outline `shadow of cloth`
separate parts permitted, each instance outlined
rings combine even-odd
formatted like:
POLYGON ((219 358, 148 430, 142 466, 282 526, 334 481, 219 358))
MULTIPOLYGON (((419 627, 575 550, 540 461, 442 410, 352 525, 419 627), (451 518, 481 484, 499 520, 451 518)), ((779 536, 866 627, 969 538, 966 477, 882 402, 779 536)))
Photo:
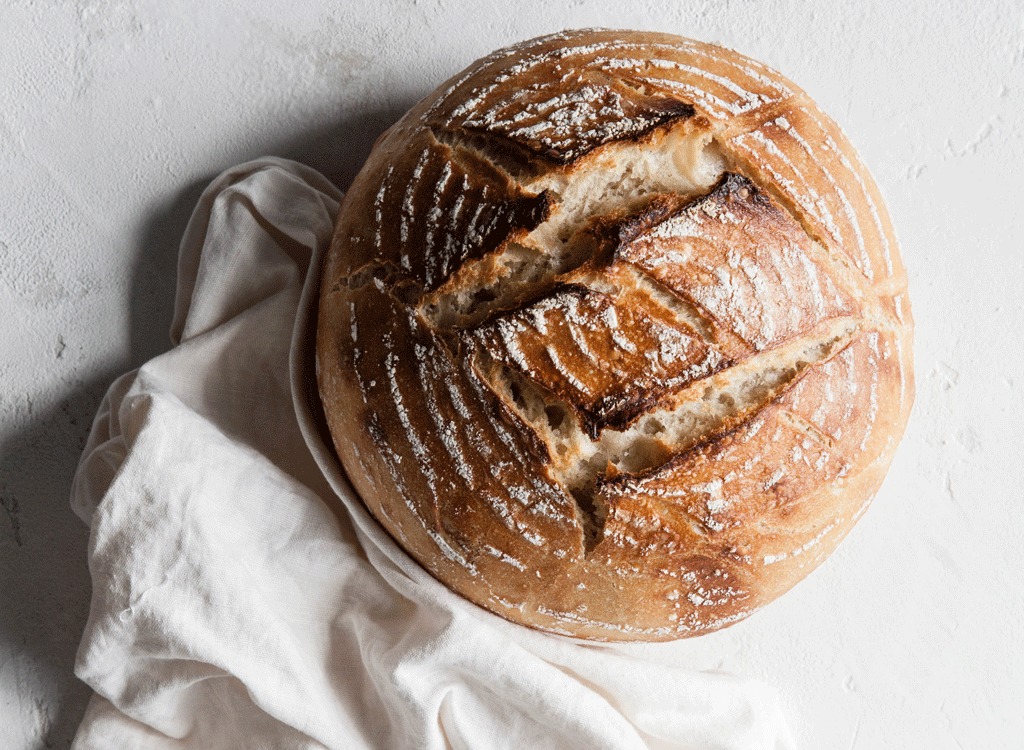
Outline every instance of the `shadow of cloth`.
MULTIPOLYGON (((8 604, 0 608, 0 644, 15 657, 15 673, 36 672, 58 695, 57 704, 38 705, 38 748, 69 748, 92 692, 73 675, 76 652, 89 612, 91 584, 87 566, 88 530, 71 511, 68 502, 73 477, 98 407, 113 379, 170 349, 179 243, 201 193, 217 173, 183 187, 145 220, 131 275, 128 317, 129 359, 104 366, 100 375, 74 384, 58 401, 58 406, 34 417, 26 426, 0 443, 0 599, 8 604)), ((411 99, 385 109, 365 111, 326 127, 299 134, 248 158, 275 154, 313 167, 343 190, 348 187, 380 135, 412 105, 411 99)))

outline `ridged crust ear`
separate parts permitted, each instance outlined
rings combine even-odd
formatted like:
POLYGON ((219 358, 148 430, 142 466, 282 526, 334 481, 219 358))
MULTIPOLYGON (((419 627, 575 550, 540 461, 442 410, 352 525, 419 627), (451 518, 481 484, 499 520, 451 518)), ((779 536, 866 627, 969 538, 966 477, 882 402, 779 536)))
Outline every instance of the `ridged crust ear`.
POLYGON ((859 518, 883 479, 909 415, 913 394, 910 312, 897 244, 876 187, 844 136, 799 88, 775 72, 730 50, 668 35, 619 31, 575 31, 532 40, 493 53, 438 88, 384 134, 346 196, 322 279, 317 344, 320 395, 340 460, 368 509, 409 554, 453 591, 509 620, 547 631, 596 640, 664 640, 706 633, 741 619, 793 586, 827 556, 859 518))

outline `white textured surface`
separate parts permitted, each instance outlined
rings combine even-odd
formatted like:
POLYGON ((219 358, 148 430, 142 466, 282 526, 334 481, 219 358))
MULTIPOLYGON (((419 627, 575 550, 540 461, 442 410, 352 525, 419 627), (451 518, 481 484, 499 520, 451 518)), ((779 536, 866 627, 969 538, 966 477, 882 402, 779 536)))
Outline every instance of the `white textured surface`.
POLYGON ((368 5, 338 2, 205 4, 183 2, 37 2, 6 0, 0 7, 0 312, 0 413, 0 748, 67 747, 88 694, 70 673, 89 598, 85 531, 66 506, 70 477, 97 402, 114 375, 167 348, 177 240, 202 184, 231 164, 268 152, 298 158, 345 185, 378 133, 419 96, 478 56, 504 43, 565 27, 595 25, 659 29, 729 45, 781 69, 841 122, 879 181, 901 236, 917 321, 918 401, 907 437, 876 503, 832 559, 782 600, 743 624, 688 644, 694 666, 714 665, 764 679, 778 686, 804 748, 1019 748, 1024 731, 1024 466, 1020 425, 1024 412, 1024 216, 1016 172, 1024 160, 1024 9, 1014 2, 979 3, 970 11, 949 0, 821 6, 782 2, 624 3, 612 0, 519 3, 425 0, 368 5))

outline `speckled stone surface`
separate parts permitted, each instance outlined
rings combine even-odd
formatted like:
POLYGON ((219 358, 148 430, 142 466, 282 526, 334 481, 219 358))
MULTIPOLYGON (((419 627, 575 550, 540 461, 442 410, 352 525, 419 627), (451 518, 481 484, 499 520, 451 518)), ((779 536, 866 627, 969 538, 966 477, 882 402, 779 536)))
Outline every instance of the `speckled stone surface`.
POLYGON ((0 8, 0 369, 0 748, 68 747, 90 692, 72 674, 75 649, 88 611, 87 531, 67 507, 71 476, 98 402, 113 377, 167 348, 177 243, 201 187, 224 167, 270 153, 306 162, 345 186, 382 130, 437 83, 497 46, 561 28, 593 25, 661 30, 725 44, 768 63, 804 87, 844 128, 879 181, 902 242, 917 323, 918 398, 907 436, 875 504, 831 560, 783 599, 734 628, 685 643, 682 656, 696 668, 716 667, 760 678, 778 687, 803 748, 1019 748, 1024 731, 1024 466, 1020 425, 1024 414, 1024 216, 1016 172, 1024 160, 1024 7, 1014 2, 975 3, 970 10, 953 1, 828 5, 788 2, 621 3, 610 0, 506 3, 490 0, 201 4, 180 0, 43 2, 7 0, 0 8))

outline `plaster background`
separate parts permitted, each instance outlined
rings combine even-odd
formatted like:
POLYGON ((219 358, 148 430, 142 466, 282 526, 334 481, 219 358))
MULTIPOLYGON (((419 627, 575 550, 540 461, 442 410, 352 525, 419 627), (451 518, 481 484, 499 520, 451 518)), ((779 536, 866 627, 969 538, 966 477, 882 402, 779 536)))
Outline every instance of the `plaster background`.
POLYGON ((1017 172, 1024 159, 1024 5, 1018 2, 862 2, 829 6, 791 2, 686 2, 423 0, 198 3, 181 0, 4 0, 0 5, 0 575, 0 748, 68 747, 90 691, 72 675, 75 648, 88 611, 87 531, 67 507, 70 480, 97 404, 112 378, 167 348, 178 240, 201 188, 223 168, 270 153, 305 161, 345 187, 378 134, 415 100, 474 59, 505 43, 568 27, 595 25, 658 29, 725 44, 767 62, 803 86, 844 128, 879 181, 901 237, 917 324, 917 403, 907 436, 875 504, 833 557, 786 597, 746 622, 684 646, 692 663, 758 677, 778 687, 802 748, 1018 749, 1024 732, 1024 481, 1024 214, 1017 172))

